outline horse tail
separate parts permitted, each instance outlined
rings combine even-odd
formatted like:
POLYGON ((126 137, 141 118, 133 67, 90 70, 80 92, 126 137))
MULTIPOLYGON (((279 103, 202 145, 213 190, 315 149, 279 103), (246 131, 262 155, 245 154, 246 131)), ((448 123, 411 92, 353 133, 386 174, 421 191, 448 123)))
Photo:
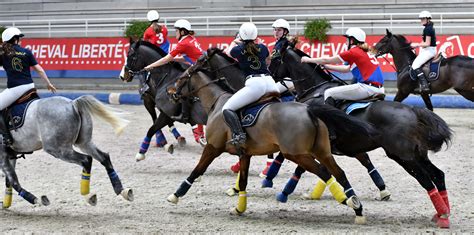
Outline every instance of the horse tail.
POLYGON ((124 112, 122 112, 116 109, 106 106, 91 95, 85 95, 73 100, 73 104, 77 109, 81 113, 89 113, 96 117, 97 117, 110 124, 114 129, 117 135, 121 134, 124 128, 128 125, 129 121, 118 116, 124 112))
POLYGON ((422 137, 421 140, 422 143, 427 150, 431 150, 435 152, 439 152, 444 142, 448 146, 450 145, 452 136, 452 131, 447 124, 443 119, 433 112, 424 108, 414 107, 412 108, 418 119, 418 130, 422 137))
POLYGON ((334 129, 337 136, 345 136, 349 135, 356 136, 360 138, 376 138, 381 134, 370 123, 362 121, 359 119, 348 115, 344 112, 331 106, 323 104, 319 104, 315 102, 313 102, 308 106, 307 110, 310 116, 313 120, 320 119, 330 128, 334 129))

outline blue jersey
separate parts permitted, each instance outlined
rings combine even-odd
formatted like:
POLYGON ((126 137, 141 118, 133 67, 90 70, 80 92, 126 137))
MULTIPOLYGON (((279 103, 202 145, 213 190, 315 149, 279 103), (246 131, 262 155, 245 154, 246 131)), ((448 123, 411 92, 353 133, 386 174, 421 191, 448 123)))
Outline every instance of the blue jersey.
POLYGON ((15 54, 13 56, 9 56, 3 55, 1 59, 2 59, 2 63, 7 75, 7 87, 11 88, 22 85, 33 83, 30 71, 30 67, 38 64, 31 51, 22 47, 18 45, 14 45, 15 54))
POLYGON ((258 55, 250 55, 247 53, 245 53, 245 46, 240 44, 231 49, 230 55, 238 60, 240 68, 241 68, 246 76, 257 74, 269 74, 268 67, 267 69, 266 59, 269 55, 268 49, 265 45, 261 44, 256 44, 258 51, 258 55))
POLYGON ((280 59, 281 56, 280 51, 285 44, 286 42, 287 44, 288 40, 286 37, 281 37, 275 44, 271 54, 271 58, 272 60, 276 59, 280 59))

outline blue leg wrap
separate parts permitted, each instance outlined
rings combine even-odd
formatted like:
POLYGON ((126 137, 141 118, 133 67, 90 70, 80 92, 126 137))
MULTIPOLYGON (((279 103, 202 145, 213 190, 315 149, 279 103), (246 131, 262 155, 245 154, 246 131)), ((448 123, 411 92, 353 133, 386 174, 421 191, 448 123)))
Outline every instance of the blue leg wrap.
POLYGON ((189 180, 184 180, 186 181, 183 181, 175 193, 176 198, 177 197, 181 197, 185 195, 192 185, 193 184, 188 181, 189 180))
POLYGON ((140 147, 139 153, 143 154, 147 152, 148 151, 151 139, 152 138, 146 137, 145 137, 140 147))
POLYGON ((19 194, 20 196, 30 203, 33 204, 35 203, 36 197, 34 195, 23 189, 19 192, 19 194))
POLYGON ((279 171, 282 163, 283 163, 284 159, 284 158, 280 152, 275 159, 273 161, 269 168, 267 173, 266 178, 267 181, 271 181, 275 178, 279 171))
POLYGON ((369 170, 369 174, 376 186, 377 186, 379 190, 384 190, 386 187, 384 181, 377 170, 375 168, 370 171, 369 170))
POLYGON ((171 129, 170 130, 176 139, 180 137, 181 137, 181 136, 177 129, 175 129, 177 128, 173 126, 169 128, 171 129))
POLYGON ((167 144, 167 142, 166 138, 160 129, 159 131, 157 131, 155 135, 156 139, 156 144, 158 147, 162 147, 167 144))

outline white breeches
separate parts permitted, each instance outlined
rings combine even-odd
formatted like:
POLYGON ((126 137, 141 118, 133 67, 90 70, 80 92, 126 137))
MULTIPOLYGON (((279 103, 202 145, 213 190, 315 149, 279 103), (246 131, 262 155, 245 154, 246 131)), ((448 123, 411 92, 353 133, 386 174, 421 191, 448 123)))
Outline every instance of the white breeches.
POLYGON ((27 84, 5 89, 5 90, 0 93, 0 110, 2 110, 8 107, 9 106, 18 99, 29 90, 35 88, 34 83, 29 83, 31 84, 27 84))
POLYGON ((412 64, 412 68, 415 69, 421 68, 421 66, 429 60, 435 57, 436 55, 436 47, 427 47, 421 49, 418 55, 415 59, 412 64))
POLYGON ((330 97, 337 100, 359 100, 367 98, 376 94, 384 94, 384 87, 379 88, 375 87, 362 83, 357 83, 353 84, 335 87, 325 90, 324 95, 325 100, 330 97))
POLYGON ((289 89, 289 90, 293 90, 294 89, 294 85, 293 82, 285 80, 283 81, 286 86, 286 87, 280 82, 276 82, 277 87, 280 93, 282 93, 288 90, 289 89), (288 89, 287 88, 288 86, 288 89))
POLYGON ((280 92, 275 82, 271 76, 265 76, 263 77, 251 77, 247 79, 245 83, 245 87, 236 92, 223 106, 222 110, 229 109, 235 111, 243 107, 256 101, 260 98, 267 93, 272 92, 280 92))

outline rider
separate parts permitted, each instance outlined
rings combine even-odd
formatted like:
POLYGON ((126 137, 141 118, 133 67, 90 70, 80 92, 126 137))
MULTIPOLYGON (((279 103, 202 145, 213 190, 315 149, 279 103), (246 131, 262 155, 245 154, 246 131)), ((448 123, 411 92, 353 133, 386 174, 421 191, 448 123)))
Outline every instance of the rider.
POLYGON ((143 40, 147 41, 161 48, 164 52, 169 53, 170 44, 168 38, 168 30, 166 26, 158 23, 159 18, 159 14, 156 10, 152 10, 147 13, 147 17, 148 21, 152 24, 145 30, 143 37, 143 40))
POLYGON ((268 48, 264 45, 256 42, 258 31, 256 27, 253 23, 243 23, 239 30, 239 35, 240 39, 236 39, 232 42, 227 51, 229 55, 237 60, 246 77, 245 87, 236 92, 224 105, 222 109, 225 122, 232 129, 232 138, 229 142, 239 148, 246 142, 246 135, 242 128, 239 118, 235 111, 257 100, 267 93, 279 91, 273 79, 270 75, 267 67, 266 60, 269 55, 268 48))
POLYGON ((348 50, 336 56, 325 58, 315 58, 303 57, 301 60, 302 63, 311 63, 324 64, 328 68, 335 68, 330 65, 328 67, 326 64, 348 63, 348 65, 339 68, 338 71, 343 72, 353 71, 354 77, 358 80, 357 83, 343 86, 334 87, 326 90, 324 94, 325 102, 330 105, 335 106, 335 100, 341 99, 348 100, 359 100, 367 98, 377 94, 384 94, 384 90, 383 85, 384 81, 382 73, 377 60, 374 56, 368 53, 369 45, 365 42, 366 34, 361 28, 349 28, 344 35, 347 39, 348 45, 348 50), (359 75, 355 69, 354 64, 360 73, 359 75))
MULTIPOLYGON (((289 22, 284 19, 277 19, 272 25, 273 31, 273 35, 276 40, 273 50, 272 50, 270 59, 273 60, 281 60, 280 50, 281 50, 284 45, 288 43, 288 39, 290 30, 290 27, 289 22)), ((278 85, 281 94, 289 89, 293 89, 294 87, 293 83, 290 81, 283 81, 285 85, 278 85)))
MULTIPOLYGON (((196 62, 199 57, 203 55, 203 52, 197 40, 194 36, 194 32, 192 30, 190 22, 184 19, 180 19, 175 22, 174 26, 175 30, 175 35, 178 42, 177 46, 166 56, 145 67, 145 70, 150 71, 154 68, 161 66, 168 63, 172 61, 182 62, 186 62, 192 64, 196 62)), ((187 123, 189 121, 191 104, 189 100, 185 100, 181 103, 182 105, 182 110, 180 115, 171 117, 174 119, 187 123)), ((199 142, 199 139, 204 139, 204 133, 202 124, 197 126, 199 127, 193 129, 193 131, 196 141, 199 142)))
POLYGON ((417 76, 420 87, 420 93, 429 93, 430 89, 427 81, 422 69, 422 65, 431 59, 436 56, 436 39, 435 30, 433 26, 433 22, 430 21, 432 17, 430 12, 426 11, 422 11, 419 15, 419 19, 421 20, 421 23, 424 27, 422 38, 422 42, 418 43, 410 43, 412 48, 422 47, 418 55, 415 59, 412 64, 412 68, 415 72, 417 76))
POLYGON ((6 124, 4 109, 8 107, 28 91, 35 87, 32 78, 30 71, 31 66, 38 73, 40 77, 46 81, 48 90, 56 93, 56 89, 49 80, 44 70, 37 62, 31 51, 20 46, 20 39, 24 36, 18 28, 10 27, 3 31, 2 36, 2 46, 0 54, 0 65, 5 69, 7 77, 7 89, 6 89, 0 93, 0 109, 2 113, 0 116, 0 131, 3 136, 3 142, 5 146, 11 146, 13 139, 6 124))

